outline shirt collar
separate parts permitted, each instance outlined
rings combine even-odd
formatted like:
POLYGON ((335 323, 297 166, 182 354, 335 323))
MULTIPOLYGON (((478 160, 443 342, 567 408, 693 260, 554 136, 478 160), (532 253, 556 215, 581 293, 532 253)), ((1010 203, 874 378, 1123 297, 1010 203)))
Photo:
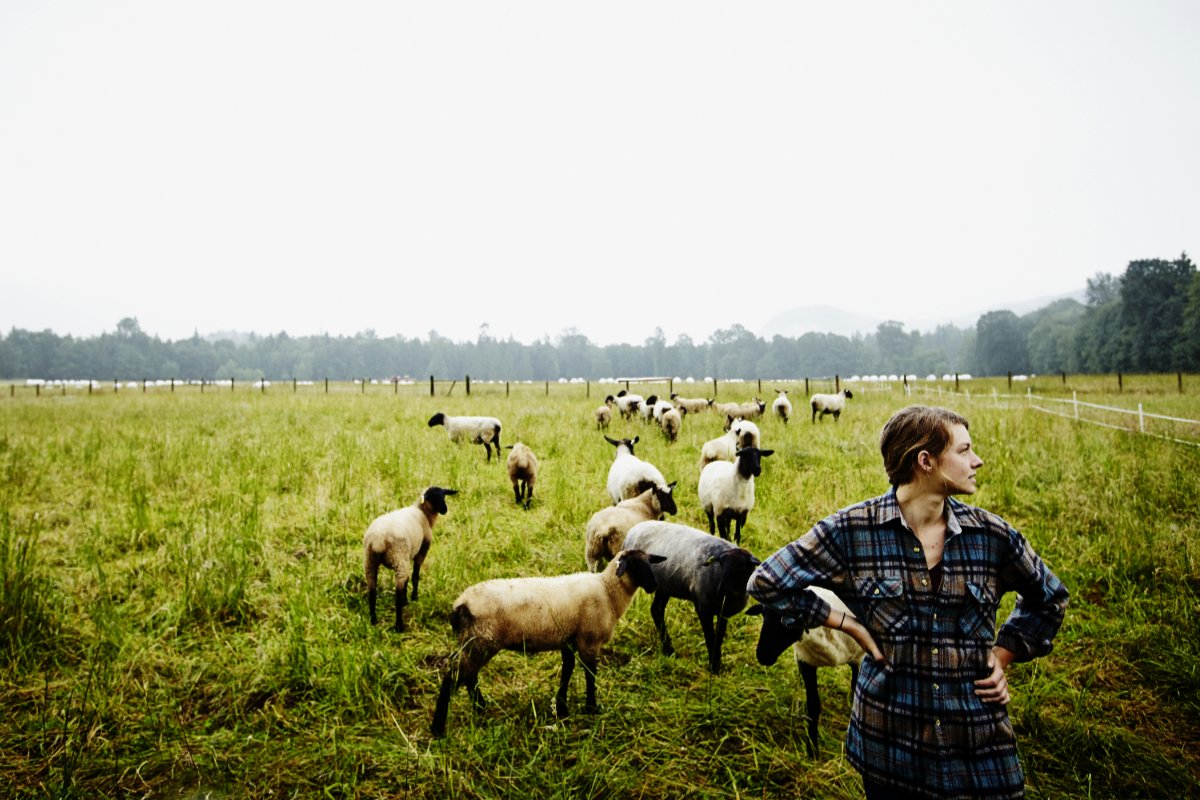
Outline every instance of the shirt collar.
MULTIPOLYGON (((966 506, 953 498, 947 498, 944 511, 947 527, 947 538, 962 532, 963 528, 959 520, 959 514, 967 513, 969 525, 971 522, 970 507, 966 506)), ((892 486, 885 497, 880 509, 881 522, 898 521, 902 526, 911 531, 911 528, 903 517, 896 493, 898 487, 892 486)))

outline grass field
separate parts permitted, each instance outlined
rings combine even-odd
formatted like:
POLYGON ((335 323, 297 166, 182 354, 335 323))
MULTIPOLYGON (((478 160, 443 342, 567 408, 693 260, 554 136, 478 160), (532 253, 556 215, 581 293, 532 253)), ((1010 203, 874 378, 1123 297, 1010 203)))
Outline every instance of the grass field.
MULTIPOLYGON (((476 715, 463 692, 454 698, 445 740, 428 735, 441 668, 453 647, 449 607, 464 586, 491 577, 563 573, 583 570, 583 524, 607 499, 604 482, 613 452, 591 420, 603 387, 482 384, 431 399, 428 384, 403 390, 167 392, 3 394, 0 403, 0 767, 10 797, 701 798, 860 798, 860 783, 839 752, 848 713, 849 669, 823 671, 822 757, 804 754, 803 689, 788 656, 766 669, 753 660, 758 620, 739 616, 731 622, 722 675, 707 672, 702 637, 690 608, 675 603, 667 610, 677 657, 658 655, 647 595, 639 594, 599 662, 600 713, 555 720, 552 709, 560 662, 557 655, 500 654, 480 675, 488 709, 476 715), (373 516, 411 502, 430 483, 459 489, 437 527, 405 635, 368 625, 361 562, 361 535, 373 516), (485 463, 482 447, 454 445, 426 420, 435 412, 498 415, 508 441, 528 442, 542 461, 533 507, 516 506, 503 466, 485 463)), ((1032 798, 1200 798, 1200 449, 1031 411, 1004 382, 973 381, 970 395, 917 394, 911 400, 949 405, 967 416, 984 465, 974 501, 1019 527, 1073 593, 1068 616, 1050 657, 1011 668, 1012 712, 1032 798)), ((766 461, 742 544, 763 558, 841 506, 886 490, 876 439, 884 419, 910 400, 897 384, 858 392, 840 421, 812 425, 803 413, 789 425, 763 420, 763 443, 777 452, 766 461)), ((639 422, 614 420, 610 435, 641 435, 638 452, 678 483, 679 522, 707 528, 696 497, 699 445, 722 432, 715 414, 689 415, 675 444, 639 422)), ((1033 390, 1200 420, 1200 395, 1193 376, 1182 394, 1171 377, 1113 379, 1041 379, 1033 390)), ((749 399, 757 386, 721 385, 721 399, 749 399)), ((571 708, 582 706, 583 675, 576 671, 571 708)), ((381 620, 391 619, 390 592, 381 592, 381 620)))

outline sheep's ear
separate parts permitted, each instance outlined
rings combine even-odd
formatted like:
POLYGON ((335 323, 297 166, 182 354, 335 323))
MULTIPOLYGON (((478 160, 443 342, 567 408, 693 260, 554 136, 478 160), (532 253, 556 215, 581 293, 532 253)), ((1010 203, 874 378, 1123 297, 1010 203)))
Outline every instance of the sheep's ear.
POLYGON ((760 450, 759 453, 760 457, 765 457, 773 455, 775 451, 773 450, 760 450))
POLYGON ((677 481, 672 481, 667 485, 667 489, 669 490, 673 490, 676 486, 677 485, 677 481))
POLYGON ((621 443, 617 440, 615 440, 605 435, 604 437, 607 442, 615 446, 617 446, 621 443))
POLYGON ((617 577, 622 577, 626 573, 628 568, 627 563, 627 559, 623 557, 619 559, 615 573, 617 577))
POLYGON ((444 489, 443 494, 447 496, 456 495, 459 491, 455 489, 444 489))
POLYGON ((668 559, 666 556, 652 554, 647 556, 648 562, 652 564, 661 563, 668 559))
POLYGON ((632 444, 637 444, 640 440, 640 436, 636 435, 635 436, 631 441, 632 444))

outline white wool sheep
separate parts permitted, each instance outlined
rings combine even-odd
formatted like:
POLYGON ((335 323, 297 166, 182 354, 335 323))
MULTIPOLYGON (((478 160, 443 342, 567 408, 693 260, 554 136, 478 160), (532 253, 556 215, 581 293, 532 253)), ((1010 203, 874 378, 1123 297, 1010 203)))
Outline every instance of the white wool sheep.
POLYGON ((641 438, 637 436, 618 440, 605 436, 605 440, 616 447, 616 452, 607 477, 607 489, 614 505, 622 501, 637 496, 651 486, 666 487, 667 483, 662 474, 656 467, 634 455, 634 446, 641 438))
POLYGON ((597 429, 607 429, 611 421, 611 409, 615 403, 615 399, 612 395, 608 395, 605 399, 604 404, 600 406, 594 411, 594 415, 597 425, 597 429))
POLYGON ((721 652, 728 618, 740 612, 746 605, 748 579, 759 562, 751 553, 724 540, 688 526, 667 522, 649 521, 637 524, 626 535, 626 546, 665 556, 666 561, 651 566, 658 584, 651 607, 651 615, 659 634, 663 655, 672 655, 674 650, 665 622, 665 611, 670 599, 675 598, 692 602, 703 632, 710 670, 715 673, 721 671, 721 652))
POLYGON ((672 442, 676 441, 682 426, 682 417, 681 410, 672 407, 664 411, 659 419, 659 423, 667 439, 672 442))
POLYGON ((439 516, 447 513, 446 497, 456 494, 457 490, 429 486, 414 504, 377 517, 368 527, 364 535, 364 573, 367 587, 370 621, 372 625, 377 623, 376 607, 378 570, 382 564, 395 572, 395 631, 400 632, 404 630, 402 611, 406 602, 407 586, 411 577, 413 602, 418 599, 420 572, 432 540, 432 528, 439 516))
POLYGON ((538 468, 538 461, 532 449, 523 443, 519 442, 509 446, 510 452, 507 459, 507 469, 514 491, 516 502, 528 509, 531 505, 538 468))
MULTIPOLYGON (((858 642, 845 632, 822 625, 808 630, 797 630, 784 626, 777 611, 762 605, 756 605, 747 610, 747 614, 762 614, 763 623, 756 650, 757 660, 765 666, 774 663, 782 651, 790 643, 806 692, 806 716, 809 738, 807 748, 810 756, 815 757, 818 752, 818 728, 821 711, 821 704, 817 680, 817 669, 821 667, 834 667, 849 663, 851 670, 851 694, 856 681, 860 664, 865 654, 858 642)), ((811 586, 807 588, 827 602, 834 613, 843 612, 852 619, 854 615, 836 594, 826 588, 811 586)))
POLYGON ((735 524, 734 542, 740 543, 741 534, 749 511, 753 509, 755 502, 754 478, 761 474, 761 459, 773 454, 774 450, 763 450, 752 446, 739 449, 733 462, 715 461, 705 466, 701 471, 698 486, 699 499, 708 518, 710 533, 719 533, 722 538, 729 539, 731 522, 735 524))
POLYGON ((626 533, 637 523, 649 520, 661 520, 665 514, 674 514, 678 511, 672 492, 677 483, 673 482, 664 488, 651 487, 635 497, 595 512, 587 522, 585 533, 585 560, 589 571, 598 572, 604 563, 622 549, 626 533))
POLYGON ((561 652, 562 670, 555 700, 556 715, 561 718, 567 714, 567 691, 577 652, 585 671, 586 690, 585 711, 593 712, 597 709, 595 684, 598 657, 603 646, 612 638, 617 621, 623 616, 639 587, 652 594, 657 586, 651 566, 664 558, 629 549, 620 551, 602 573, 586 572, 549 577, 531 577, 483 581, 464 590, 454 603, 450 619, 460 646, 441 683, 430 733, 437 737, 444 736, 451 696, 457 687, 466 686, 477 709, 484 704, 478 685, 478 672, 502 649, 530 654, 556 650, 561 652))
POLYGON ((484 445, 487 453, 487 461, 491 461, 493 444, 496 451, 497 461, 499 461, 501 446, 500 440, 501 424, 497 418, 484 416, 448 416, 440 412, 432 416, 428 423, 429 427, 444 425, 451 441, 458 443, 465 442, 484 445))
POLYGON ((786 424, 792 413, 792 406, 786 390, 779 390, 779 393, 773 402, 772 407, 774 414, 786 424))
POLYGON ((832 414, 836 423, 844 409, 846 399, 854 397, 850 389, 844 389, 837 393, 831 394, 813 394, 810 399, 810 404, 812 411, 812 422, 816 422, 819 415, 821 419, 827 414, 832 414))
POLYGON ((662 415, 668 411, 675 408, 674 404, 668 400, 656 399, 654 403, 649 404, 650 414, 655 421, 661 422, 662 415))
POLYGON ((727 404, 722 408, 726 420, 725 429, 729 429, 734 421, 738 419, 752 420, 761 417, 767 404, 756 397, 751 401, 744 403, 727 404))
POLYGON ((672 402, 679 408, 689 413, 698 413, 711 407, 713 401, 709 399, 699 398, 685 398, 673 393, 671 397, 672 402))
POLYGON ((626 390, 622 390, 616 395, 615 402, 618 410, 623 418, 628 419, 632 417, 637 412, 644 401, 642 396, 630 393, 626 390))
POLYGON ((727 432, 721 436, 708 441, 702 446, 700 462, 701 468, 714 461, 721 460, 732 461, 736 455, 736 451, 744 447, 761 447, 761 437, 760 432, 756 424, 747 420, 736 420, 727 432))

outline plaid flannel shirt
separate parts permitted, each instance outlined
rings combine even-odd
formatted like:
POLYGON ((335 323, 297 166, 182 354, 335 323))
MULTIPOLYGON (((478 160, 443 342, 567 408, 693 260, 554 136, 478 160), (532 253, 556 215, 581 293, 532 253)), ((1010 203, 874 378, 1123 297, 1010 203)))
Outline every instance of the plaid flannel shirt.
POLYGON ((830 613, 829 605, 804 587, 815 585, 834 591, 870 631, 888 663, 886 670, 867 655, 855 687, 852 715, 846 741, 848 759, 861 774, 874 782, 937 798, 973 797, 1022 798, 1025 783, 1006 706, 980 702, 972 682, 991 674, 986 662, 994 643, 1015 652, 1017 662, 1048 654, 1064 616, 1069 593, 1019 533, 1000 517, 950 498, 947 502, 947 529, 941 590, 934 592, 921 543, 903 521, 894 488, 885 495, 845 508, 816 524, 807 534, 768 557, 748 580, 749 595, 778 610, 787 626, 805 629, 821 625, 830 613), (1011 590, 1020 595, 1015 608, 997 633, 996 618, 1000 598, 1011 590))

